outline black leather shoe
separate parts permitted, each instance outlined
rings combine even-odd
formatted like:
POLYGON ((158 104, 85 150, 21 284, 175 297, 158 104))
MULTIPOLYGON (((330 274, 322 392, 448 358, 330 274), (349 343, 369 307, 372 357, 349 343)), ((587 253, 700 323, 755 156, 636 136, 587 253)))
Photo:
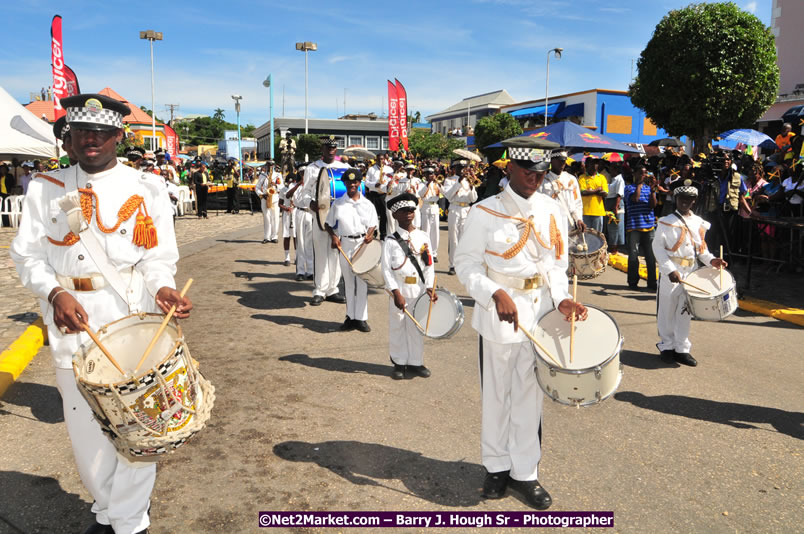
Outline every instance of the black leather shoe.
POLYGON ((512 479, 508 482, 510 488, 520 494, 528 505, 537 510, 546 510, 552 505, 552 499, 548 492, 542 487, 538 480, 526 481, 520 481, 512 479))
POLYGON ((455 269, 452 267, 450 267, 447 273, 449 275, 455 275, 456 273, 455 269))
POLYGON ((324 300, 324 298, 320 295, 314 295, 311 301, 311 305, 314 306, 320 306, 324 300))
POLYGON ((262 242, 262 244, 265 244, 269 242, 269 240, 265 239, 263 239, 262 242))
POLYGON ((676 361, 682 364, 694 367, 697 366, 697 361, 692 357, 690 353, 683 353, 675 352, 674 355, 676 361))
POLYGON ((371 332, 371 329, 367 322, 368 321, 361 320, 357 320, 353 322, 355 327, 358 331, 364 332, 366 333, 371 332))
POLYGON ((111 525, 106 525, 96 522, 89 526, 82 534, 114 534, 114 531, 111 525))
POLYGON ((509 471, 503 471, 501 472, 487 472, 483 486, 482 496, 487 499, 500 499, 504 497, 509 480, 509 471))
POLYGON ((666 361, 671 362, 675 360, 675 351, 670 349, 665 349, 667 350, 662 350, 660 353, 660 358, 664 361, 666 361))
POLYGON ((306 279, 310 281, 314 280, 314 275, 312 274, 308 274, 307 276, 306 274, 306 279))
POLYGON ((348 317, 347 317, 344 322, 340 327, 341 332, 342 331, 349 331, 354 329, 358 326, 356 324, 357 322, 348 317))
POLYGON ((305 276, 301 274, 297 274, 295 278, 296 281, 303 281, 305 280, 305 276))
POLYGON ((427 378, 431 376, 430 370, 424 366, 413 366, 407 365, 407 371, 413 376, 417 376, 423 378, 427 378))
POLYGON ((342 304, 346 303, 346 299, 345 297, 341 295, 336 293, 328 296, 325 299, 326 301, 331 302, 342 304))
POLYGON ((394 368, 390 376, 395 380, 400 380, 404 379, 405 375, 405 366, 394 363, 394 368))
POLYGON ((288 266, 290 265, 290 261, 289 260, 285 260, 283 263, 284 266, 288 266))
POLYGON ((270 241, 270 242, 275 244, 279 242, 278 241, 277 239, 273 239, 271 240, 270 241))
POLYGON ((438 263, 438 257, 434 257, 433 259, 434 263, 438 263))

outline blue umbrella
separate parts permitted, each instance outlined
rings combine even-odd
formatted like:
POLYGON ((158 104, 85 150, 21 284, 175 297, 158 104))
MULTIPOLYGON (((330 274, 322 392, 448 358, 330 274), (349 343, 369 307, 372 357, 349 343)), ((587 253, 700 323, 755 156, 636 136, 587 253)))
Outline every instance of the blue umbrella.
MULTIPOLYGON (((613 139, 568 121, 561 121, 536 130, 523 133, 520 137, 530 136, 558 143, 562 148, 575 148, 583 150, 591 150, 597 152, 621 152, 638 153, 638 150, 613 139)), ((496 143, 486 148, 498 148, 502 147, 501 143, 496 143)))
POLYGON ((723 133, 718 136, 721 140, 730 142, 731 143, 742 143, 748 145, 757 146, 767 141, 774 142, 770 137, 763 133, 752 129, 734 129, 723 133))

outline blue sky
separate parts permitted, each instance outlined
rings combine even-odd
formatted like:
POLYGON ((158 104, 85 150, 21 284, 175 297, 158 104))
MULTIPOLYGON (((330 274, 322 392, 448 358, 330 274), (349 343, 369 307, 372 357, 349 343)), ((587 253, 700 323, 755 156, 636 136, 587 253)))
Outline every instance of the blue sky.
MULTIPOLYGON (((689 5, 690 1, 664 0, 639 1, 625 0, 525 0, 405 1, 392 8, 390 2, 250 1, 239 0, 182 2, 169 0, 128 2, 85 0, 5 0, 0 10, 4 24, 3 52, 0 56, 0 85, 24 104, 32 93, 50 84, 50 22, 54 14, 62 15, 65 61, 77 73, 83 93, 109 86, 134 103, 150 107, 150 60, 148 42, 139 39, 139 30, 153 29, 164 33, 164 40, 154 44, 157 115, 166 118, 165 104, 179 104, 178 116, 191 113, 212 114, 215 108, 224 108, 228 120, 236 119, 231 94, 242 94, 241 122, 260 125, 268 119, 269 95, 262 82, 270 72, 274 82, 274 115, 281 116, 284 102, 284 116, 304 117, 304 56, 293 46, 296 41, 315 41, 320 50, 309 53, 309 117, 331 118, 344 112, 344 89, 347 113, 382 112, 387 79, 399 78, 408 91, 409 109, 427 116, 472 95, 505 88, 517 101, 544 97, 546 52, 554 47, 564 47, 563 59, 550 61, 550 94, 555 95, 594 88, 627 89, 632 65, 651 36, 654 27, 669 10, 689 5)), ((741 8, 752 11, 769 26, 772 0, 735 0, 741 8)))

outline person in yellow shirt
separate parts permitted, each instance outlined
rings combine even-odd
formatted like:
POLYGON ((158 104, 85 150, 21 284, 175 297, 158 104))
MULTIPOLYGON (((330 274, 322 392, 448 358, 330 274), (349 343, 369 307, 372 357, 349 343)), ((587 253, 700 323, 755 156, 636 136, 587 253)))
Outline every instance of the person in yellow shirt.
POLYGON ((586 226, 602 233, 604 226, 604 219, 606 212, 604 204, 604 200, 608 194, 608 183, 605 177, 601 174, 597 172, 597 163, 595 159, 591 157, 587 157, 585 164, 585 170, 587 171, 578 178, 578 182, 582 197, 583 207, 583 221, 586 226))
POLYGON ((784 123, 783 125, 782 132, 775 137, 775 142, 779 150, 784 151, 792 145, 792 140, 795 135, 792 131, 792 125, 789 123, 784 123))

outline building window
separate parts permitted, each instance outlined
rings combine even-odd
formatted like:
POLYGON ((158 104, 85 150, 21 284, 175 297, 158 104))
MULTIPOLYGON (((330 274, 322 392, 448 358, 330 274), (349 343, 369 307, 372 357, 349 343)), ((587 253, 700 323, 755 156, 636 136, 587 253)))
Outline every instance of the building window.
POLYGON ((346 136, 340 135, 336 135, 334 136, 336 143, 337 141, 337 148, 342 149, 346 148, 346 136))
POLYGON ((144 148, 149 151, 155 150, 161 146, 160 139, 158 136, 155 138, 151 136, 143 136, 143 140, 144 148))
POLYGON ((348 139, 349 139, 349 146, 357 145, 362 147, 363 143, 363 138, 362 136, 358 136, 350 135, 348 139))
POLYGON ((388 150, 389 148, 389 141, 388 137, 384 137, 386 136, 382 137, 382 150, 388 150))
POLYGON ((380 136, 366 136, 366 148, 370 150, 376 150, 380 148, 380 136))

